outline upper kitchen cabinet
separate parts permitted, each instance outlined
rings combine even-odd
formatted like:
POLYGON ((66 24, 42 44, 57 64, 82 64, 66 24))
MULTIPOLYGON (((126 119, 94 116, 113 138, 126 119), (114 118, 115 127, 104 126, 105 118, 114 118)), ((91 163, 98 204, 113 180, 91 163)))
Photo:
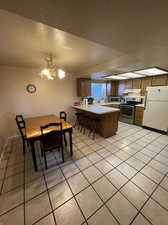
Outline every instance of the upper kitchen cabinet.
POLYGON ((123 95, 126 88, 125 81, 121 80, 120 82, 119 80, 118 87, 118 95, 121 96, 123 95))
POLYGON ((84 97, 91 96, 91 79, 87 78, 78 78, 77 81, 77 96, 80 97, 84 97))
POLYGON ((128 79, 130 80, 126 80, 125 83, 126 89, 132 89, 133 87, 133 83, 132 79, 128 79))
POLYGON ((159 76, 154 76, 152 79, 152 86, 163 86, 167 85, 167 75, 161 75, 159 76))
POLYGON ((107 96, 111 96, 112 88, 112 86, 111 81, 107 81, 106 86, 106 94, 107 96))
POLYGON ((111 96, 117 96, 118 94, 118 81, 111 81, 111 96))
POLYGON ((137 78, 138 79, 133 79, 132 82, 132 88, 135 89, 140 89, 141 87, 141 79, 137 78))
POLYGON ((141 79, 141 95, 145 95, 146 91, 146 89, 147 87, 152 85, 152 77, 145 77, 141 79))

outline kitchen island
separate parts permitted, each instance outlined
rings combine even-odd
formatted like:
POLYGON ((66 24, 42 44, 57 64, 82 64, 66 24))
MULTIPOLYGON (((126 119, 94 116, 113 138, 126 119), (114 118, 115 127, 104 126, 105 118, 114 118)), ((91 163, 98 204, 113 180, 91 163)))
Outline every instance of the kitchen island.
POLYGON ((110 107, 99 105, 85 105, 83 106, 73 106, 73 107, 77 112, 81 112, 87 115, 91 115, 94 119, 94 117, 99 119, 98 122, 98 132, 101 136, 106 138, 115 135, 118 129, 118 125, 119 115, 120 109, 110 107))

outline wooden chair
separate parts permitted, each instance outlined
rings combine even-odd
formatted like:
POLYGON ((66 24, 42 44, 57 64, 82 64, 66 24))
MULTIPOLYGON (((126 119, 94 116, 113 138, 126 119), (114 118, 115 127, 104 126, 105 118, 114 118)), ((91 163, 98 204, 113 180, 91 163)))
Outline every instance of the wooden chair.
POLYGON ((46 156, 46 152, 58 148, 59 151, 61 148, 62 158, 63 163, 64 161, 63 143, 63 136, 62 123, 51 123, 44 126, 41 126, 41 134, 42 136, 40 141, 41 145, 42 156, 44 156, 45 164, 46 170, 47 168, 47 163, 46 156), (47 130, 50 130, 48 133, 47 130))
POLYGON ((25 154, 26 144, 26 142, 29 147, 29 144, 26 137, 26 129, 25 122, 22 115, 16 115, 16 118, 15 118, 20 134, 22 139, 23 147, 23 151, 25 154))
MULTIPOLYGON (((67 118, 67 116, 66 112, 62 111, 60 113, 60 119, 63 119, 65 122, 67 118)), ((63 136, 64 136, 65 147, 66 145, 67 147, 67 142, 65 132, 63 136)))

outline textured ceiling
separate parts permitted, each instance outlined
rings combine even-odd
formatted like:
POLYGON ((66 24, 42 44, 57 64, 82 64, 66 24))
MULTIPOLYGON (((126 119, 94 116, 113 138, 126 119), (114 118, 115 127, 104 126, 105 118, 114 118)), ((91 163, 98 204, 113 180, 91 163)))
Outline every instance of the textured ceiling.
POLYGON ((168 15, 167 11, 168 7, 168 1, 164 0, 157 1, 151 0, 140 0, 142 1, 129 0, 125 1, 121 0, 103 0, 105 1, 89 0, 82 1, 76 0, 68 1, 64 0, 60 1, 55 1, 51 0, 45 1, 33 0, 26 1, 16 0, 12 2, 7 0, 0 3, 1 8, 41 22, 54 27, 81 37, 98 43, 110 48, 113 52, 110 58, 103 59, 93 65, 94 64, 88 64, 76 70, 80 69, 82 73, 80 74, 94 73, 104 71, 103 73, 126 71, 143 68, 151 66, 159 66, 168 69, 168 65, 167 61, 168 57, 168 28, 167 23, 168 19, 168 15))

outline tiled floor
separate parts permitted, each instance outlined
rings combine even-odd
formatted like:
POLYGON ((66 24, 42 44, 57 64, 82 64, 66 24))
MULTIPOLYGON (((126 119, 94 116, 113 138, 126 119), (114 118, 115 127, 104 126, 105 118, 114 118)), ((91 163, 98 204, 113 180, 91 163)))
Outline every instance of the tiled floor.
POLYGON ((168 215, 168 136, 163 135, 131 125, 119 123, 119 129, 117 135, 106 139, 97 136, 94 141, 85 134, 85 135, 74 129, 73 139, 74 147, 74 155, 72 160, 69 156, 68 149, 65 149, 66 153, 66 162, 62 165, 60 154, 56 151, 48 154, 47 156, 49 167, 48 171, 44 169, 43 157, 41 159, 38 142, 36 145, 39 171, 34 172, 30 151, 28 149, 24 157, 20 140, 12 140, 6 150, 3 160, 0 165, 0 225, 74 225, 118 225, 116 224, 125 225, 168 225, 168 215))

